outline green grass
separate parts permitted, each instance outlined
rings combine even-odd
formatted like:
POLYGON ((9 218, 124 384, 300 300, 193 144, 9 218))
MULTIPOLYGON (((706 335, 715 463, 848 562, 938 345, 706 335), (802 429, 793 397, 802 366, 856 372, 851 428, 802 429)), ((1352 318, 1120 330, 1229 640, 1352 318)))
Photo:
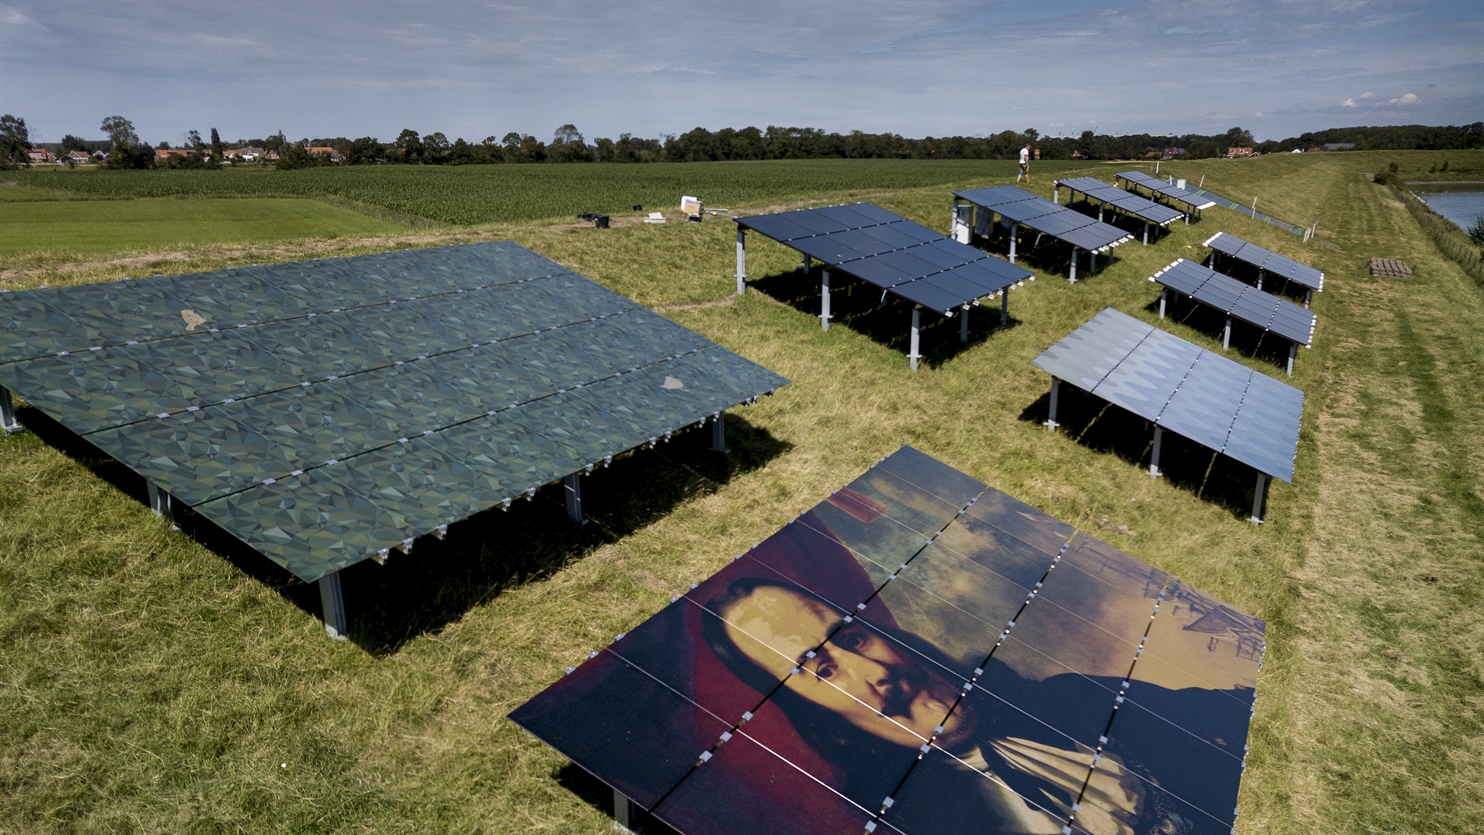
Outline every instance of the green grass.
MULTIPOLYGON (((453 527, 447 541, 420 543, 411 555, 345 572, 354 643, 337 645, 322 636, 316 594, 204 531, 174 533, 151 517, 129 474, 21 410, 38 430, 0 440, 0 829, 21 832, 610 832, 601 789, 503 716, 585 657, 903 443, 909 443, 1269 621, 1239 833, 1469 832, 1484 829, 1473 767, 1484 753, 1484 573, 1481 569, 1484 301, 1477 287, 1429 244, 1405 209, 1369 178, 1397 154, 1359 153, 1182 163, 1175 173, 1300 225, 1321 218, 1315 242, 1219 208, 1149 248, 1125 244, 1107 270, 1068 286, 1061 264, 1040 265, 1037 281, 1011 295, 1014 327, 995 332, 979 312, 972 346, 955 354, 956 322, 928 327, 926 368, 910 375, 902 349, 908 313, 836 296, 847 316, 821 333, 810 289, 789 279, 796 253, 754 238, 748 248, 753 290, 732 296, 733 225, 723 222, 614 228, 507 224, 405 236, 406 245, 512 237, 794 379, 794 384, 728 420, 732 454, 725 463, 705 453, 706 439, 687 435, 598 471, 583 491, 593 524, 580 533, 565 525, 557 492, 453 527), (1300 352, 1293 382, 1308 393, 1294 485, 1274 485, 1266 526, 1253 529, 1229 500, 1235 475, 1165 448, 1169 479, 1150 480, 1137 462, 1148 435, 1120 445, 1120 423, 1108 415, 1079 434, 1050 434, 1033 419, 1049 382, 1028 360, 1108 304, 1153 323, 1157 289, 1146 277, 1221 229, 1324 269, 1315 348, 1300 352), (1364 268, 1372 254, 1406 259, 1414 279, 1371 278, 1364 268)), ((808 194, 812 205, 867 198, 936 228, 945 227, 949 198, 941 186, 808 194)), ((159 262, 172 272, 322 254, 322 244, 285 243, 159 262)), ((17 285, 104 280, 119 266, 40 262, 17 285)), ((1215 349, 1220 336, 1187 319, 1162 326, 1215 349)), ((385 245, 348 239, 333 250, 347 255, 385 245)), ((1235 359, 1280 377, 1276 364, 1232 352, 1235 359)), ((990 173, 965 185, 1003 184, 1014 176, 990 173)), ((1107 165, 1065 170, 1112 179, 1107 165)))
MULTIPOLYGON (((769 201, 831 195, 842 200, 866 191, 957 184, 976 179, 1013 175, 1014 163, 1006 161, 813 160, 809 161, 712 163, 437 166, 377 166, 333 167, 283 171, 259 168, 206 171, 19 171, 4 175, 2 180, 28 187, 101 197, 238 196, 331 196, 444 223, 469 224, 573 217, 587 211, 618 215, 633 214, 632 205, 643 205, 647 211, 677 212, 681 195, 698 195, 711 206, 767 206, 769 201)), ((1036 174, 1048 174, 1070 163, 1037 163, 1036 174)))
POLYGON ((177 247, 267 243, 288 240, 406 232, 406 226, 370 217, 348 209, 305 199, 242 199, 150 200, 0 202, 0 258, 35 256, 75 257, 177 247))

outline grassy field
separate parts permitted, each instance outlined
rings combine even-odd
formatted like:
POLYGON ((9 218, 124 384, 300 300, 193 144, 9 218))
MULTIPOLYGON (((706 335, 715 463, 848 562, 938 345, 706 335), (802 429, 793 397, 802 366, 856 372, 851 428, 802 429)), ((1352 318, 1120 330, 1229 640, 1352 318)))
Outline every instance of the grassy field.
MULTIPOLYGON (((707 454, 707 438, 684 436, 601 469, 583 489, 592 526, 567 526, 558 493, 454 526, 447 541, 419 543, 411 556, 344 572, 353 642, 331 643, 319 626, 317 593, 188 521, 178 534, 149 515, 138 480, 27 408, 20 418, 35 430, 0 441, 0 832, 610 832, 604 789, 502 717, 583 658, 906 442, 1269 621, 1238 830, 1242 833, 1416 833, 1484 831, 1484 808, 1473 775, 1484 750, 1484 589, 1483 394, 1484 296, 1430 245, 1405 209, 1370 179, 1391 160, 1425 171, 1433 156, 1375 152, 1181 163, 1172 172, 1300 226, 1320 220, 1314 242, 1219 208, 1150 247, 1122 245, 1112 265, 1072 287, 1061 263, 1030 261, 1040 279, 1011 296, 1012 327, 997 330, 981 312, 969 348, 957 349, 956 322, 927 327, 925 369, 910 375, 903 352, 908 311, 838 292, 836 328, 819 331, 816 290, 797 281, 795 253, 762 240, 748 246, 752 291, 732 294, 733 225, 723 222, 597 229, 568 223, 506 223, 328 243, 341 254, 472 239, 513 238, 794 379, 792 386, 729 419, 730 457, 707 454), (1149 436, 1137 420, 1074 411, 1063 434, 1040 427, 1048 381, 1028 360, 1108 304, 1153 323, 1158 290, 1146 277, 1178 256, 1199 257, 1214 231, 1227 231, 1325 270, 1315 348, 1300 352, 1293 381, 1308 394, 1294 485, 1274 485, 1264 527, 1243 522, 1244 474, 1178 444, 1162 453, 1170 477, 1151 481, 1140 466, 1149 436), (1413 279, 1371 278, 1364 267, 1373 254, 1405 259, 1413 279)), ((756 206, 870 200, 942 230, 950 199, 938 182, 789 190, 785 163, 756 206)), ((320 255, 324 241, 156 255, 161 272, 320 255)), ((112 279, 131 269, 104 255, 91 262, 41 260, 7 278, 10 288, 112 279)), ((1162 326, 1209 348, 1221 345, 1211 321, 1191 316, 1162 326)), ((956 173, 953 185, 996 185, 1014 180, 1002 163, 956 173)), ((1279 377, 1282 369, 1260 354, 1231 357, 1279 377)), ((1451 168, 1484 163, 1484 155, 1450 152, 1451 168)), ((1062 169, 1112 179, 1113 166, 1062 169)), ((1035 189, 1050 195, 1043 165, 1035 189)))
POLYGON ((300 239, 392 234, 408 231, 404 226, 311 199, 242 199, 63 201, 36 202, 0 200, 0 259, 72 258, 171 248, 269 243, 300 239))

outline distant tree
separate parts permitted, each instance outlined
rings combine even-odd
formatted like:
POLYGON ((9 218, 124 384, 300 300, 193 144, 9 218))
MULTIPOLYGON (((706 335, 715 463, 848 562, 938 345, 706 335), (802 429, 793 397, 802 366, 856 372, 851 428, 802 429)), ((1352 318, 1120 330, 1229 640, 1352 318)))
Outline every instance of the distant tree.
POLYGON ((280 156, 275 166, 277 170, 289 170, 316 166, 324 164, 325 160, 319 155, 309 153, 304 144, 296 142, 286 144, 280 152, 280 156))
POLYGON ((410 129, 404 129, 394 142, 395 147, 400 150, 402 162, 421 162, 424 155, 424 148, 422 140, 418 133, 410 129))
POLYGON ((281 154, 289 144, 281 129, 277 134, 268 136, 261 144, 265 151, 275 151, 281 154))
POLYGON ((431 164, 444 164, 447 160, 451 144, 444 134, 440 132, 435 132, 423 137, 422 142, 424 160, 431 164))
POLYGON ((574 125, 569 123, 557 128, 554 134, 552 145, 556 145, 572 143, 583 144, 584 140, 583 136, 574 125))
POLYGON ((485 158, 486 162, 496 163, 505 161, 505 152, 499 139, 492 135, 483 140, 481 144, 484 148, 485 158))
POLYGON ((529 162, 540 162, 545 160, 547 150, 545 145, 531 135, 526 135, 521 138, 520 151, 522 160, 529 162))
POLYGON ((1484 248, 1484 215, 1476 216, 1474 223, 1468 228, 1467 233, 1475 245, 1484 248))
POLYGON ((171 148, 170 143, 167 141, 163 140, 158 144, 157 148, 161 150, 167 150, 171 148))
POLYGON ((352 164, 368 164, 381 161, 384 157, 384 152, 381 145, 375 137, 362 137, 353 141, 347 154, 347 163, 352 164))
POLYGON ((84 151, 88 150, 88 143, 79 137, 67 133, 62 139, 60 145, 61 154, 66 154, 75 151, 84 151))
POLYGON ((104 118, 101 125, 101 129, 105 135, 109 137, 112 146, 125 145, 133 146, 142 144, 140 139, 131 122, 122 116, 116 115, 104 118))
POLYGON ((23 118, 7 114, 0 116, 0 162, 8 166, 19 164, 29 165, 30 138, 28 129, 23 118))
POLYGON ((198 149, 202 147, 204 143, 201 135, 198 130, 192 129, 186 132, 184 145, 189 148, 198 149))
POLYGON ((220 165, 224 158, 224 146, 221 140, 217 129, 213 127, 211 130, 210 137, 211 156, 214 163, 220 165))

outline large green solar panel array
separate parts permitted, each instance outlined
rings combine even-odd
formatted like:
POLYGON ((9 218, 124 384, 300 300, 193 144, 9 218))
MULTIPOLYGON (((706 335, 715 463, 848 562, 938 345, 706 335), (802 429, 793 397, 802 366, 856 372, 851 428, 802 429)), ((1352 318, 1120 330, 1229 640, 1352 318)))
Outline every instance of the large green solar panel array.
POLYGON ((787 380, 545 258, 508 241, 83 286, 0 294, 0 384, 307 582, 553 482, 771 392, 787 380))

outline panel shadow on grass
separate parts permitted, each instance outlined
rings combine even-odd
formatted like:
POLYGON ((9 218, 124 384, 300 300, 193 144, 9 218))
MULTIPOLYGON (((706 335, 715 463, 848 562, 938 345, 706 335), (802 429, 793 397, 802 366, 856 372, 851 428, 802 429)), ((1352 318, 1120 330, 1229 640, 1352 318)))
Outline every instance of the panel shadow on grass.
MULTIPOLYGON (((1173 486, 1219 506, 1242 520, 1250 517, 1255 487, 1255 472, 1252 468, 1169 431, 1164 431, 1161 445, 1160 466, 1162 478, 1173 486)), ((1058 400, 1058 432, 1091 450, 1113 455, 1148 472, 1153 444, 1153 424, 1122 408, 1111 404, 1063 381, 1058 400)), ((1022 421, 1043 425, 1049 414, 1049 392, 1028 405, 1019 416, 1022 421)))
MULTIPOLYGON (((556 782, 586 803, 607 815, 612 815, 614 810, 614 790, 601 780, 574 763, 568 762, 557 770, 555 777, 556 782)), ((673 829, 636 805, 633 806, 634 818, 631 822, 630 831, 647 835, 678 835, 673 829)))
MULTIPOLYGON (((492 509, 451 525, 445 538, 420 537, 409 554, 394 550, 384 566, 367 559, 341 571, 350 640, 374 655, 389 655, 420 634, 438 633, 474 607, 500 594, 504 589, 547 577, 606 543, 617 541, 663 518, 681 503, 712 493, 738 475, 754 470, 790 450, 791 445, 734 413, 726 417, 728 455, 711 452, 711 427, 681 431, 668 442, 616 457, 611 466, 582 477, 583 509, 589 524, 579 526, 567 518, 561 484, 547 485, 530 501, 516 501, 509 510, 492 509)), ((322 614, 317 584, 305 583, 199 514, 177 505, 174 515, 181 531, 317 620, 322 614)), ((148 505, 145 479, 35 408, 23 407, 17 416, 39 439, 73 459, 135 501, 148 505)))
MULTIPOLYGON (((909 353, 912 303, 872 285, 837 271, 831 271, 831 327, 844 326, 891 350, 900 352, 905 357, 909 353)), ((964 351, 988 339, 996 332, 1016 326, 1018 322, 1013 313, 1016 295, 1011 290, 1011 312, 1006 325, 1000 326, 999 297, 986 297, 982 305, 971 307, 969 338, 966 343, 960 340, 960 310, 951 318, 934 311, 922 310, 920 317, 920 350, 923 363, 936 369, 964 351)), ((818 320, 821 309, 821 288, 819 268, 815 267, 806 279, 801 269, 748 281, 749 286, 818 320)))

